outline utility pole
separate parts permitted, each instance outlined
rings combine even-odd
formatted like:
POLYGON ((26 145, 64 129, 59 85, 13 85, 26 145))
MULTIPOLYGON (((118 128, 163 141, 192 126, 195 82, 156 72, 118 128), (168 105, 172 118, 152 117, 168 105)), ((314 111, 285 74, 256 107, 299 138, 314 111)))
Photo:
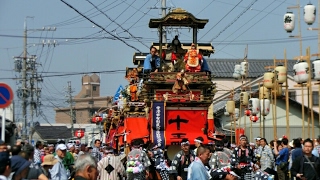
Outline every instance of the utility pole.
POLYGON ((37 66, 40 64, 36 63, 37 56, 33 55, 28 59, 28 64, 27 68, 31 71, 29 78, 29 82, 30 86, 29 85, 30 99, 30 106, 31 118, 29 128, 29 142, 31 142, 33 138, 32 138, 34 131, 34 111, 37 110, 39 104, 40 107, 41 102, 40 104, 39 98, 41 94, 41 90, 42 89, 38 88, 38 82, 42 82, 43 81, 41 76, 38 76, 37 71, 37 66), (36 100, 38 101, 35 101, 35 96, 37 97, 36 100))
POLYGON ((22 140, 26 140, 27 138, 27 101, 28 92, 27 91, 27 84, 26 86, 27 78, 26 80, 27 74, 26 76, 27 69, 26 65, 27 57, 27 21, 26 21, 28 17, 26 17, 24 24, 24 50, 23 54, 22 71, 22 113, 24 124, 22 135, 22 140))
POLYGON ((24 38, 23 45, 24 46, 23 51, 23 56, 14 57, 15 62, 15 71, 21 73, 20 78, 21 87, 18 88, 17 92, 17 96, 21 99, 22 103, 22 111, 23 127, 21 136, 22 140, 31 140, 32 138, 33 128, 32 130, 33 122, 34 110, 40 106, 39 95, 40 97, 41 92, 40 88, 34 86, 39 82, 42 81, 42 77, 38 75, 36 67, 37 67, 38 63, 36 63, 36 59, 37 59, 36 55, 28 56, 27 43, 27 39, 28 31, 55 31, 57 28, 50 28, 32 29, 27 29, 27 19, 34 17, 26 16, 24 23, 24 30, 23 34, 24 38), (28 104, 30 104, 31 112, 31 119, 29 133, 29 138, 27 131, 28 131, 27 108, 28 104), (36 103, 34 99, 35 95, 37 101, 36 103), (29 96, 31 99, 29 103, 29 96), (29 81, 30 85, 27 84, 29 81))
POLYGON ((69 100, 68 100, 69 102, 70 110, 71 126, 71 137, 75 136, 74 135, 74 119, 75 121, 73 109, 72 103, 73 105, 72 94, 73 92, 71 86, 71 81, 68 81, 68 92, 69 100))

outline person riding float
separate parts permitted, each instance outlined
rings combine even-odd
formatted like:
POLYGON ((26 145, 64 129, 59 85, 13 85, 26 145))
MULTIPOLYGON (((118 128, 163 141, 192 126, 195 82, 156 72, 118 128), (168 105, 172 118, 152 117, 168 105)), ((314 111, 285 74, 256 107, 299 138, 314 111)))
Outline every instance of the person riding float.
POLYGON ((191 47, 185 55, 184 58, 184 60, 186 64, 185 66, 186 72, 200 72, 201 70, 201 65, 203 61, 202 58, 202 56, 196 48, 195 44, 193 43, 192 42, 191 47))

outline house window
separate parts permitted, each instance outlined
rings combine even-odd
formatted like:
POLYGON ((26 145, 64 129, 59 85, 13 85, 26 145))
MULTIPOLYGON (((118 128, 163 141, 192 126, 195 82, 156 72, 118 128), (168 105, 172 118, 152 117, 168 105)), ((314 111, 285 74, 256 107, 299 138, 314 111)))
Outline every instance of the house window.
POLYGON ((296 100, 296 91, 289 91, 288 94, 289 94, 289 98, 295 100, 296 100))
POLYGON ((314 105, 318 106, 319 104, 319 98, 318 94, 319 96, 318 91, 312 91, 312 95, 313 99, 312 98, 313 104, 314 105))
POLYGON ((96 91, 96 86, 93 86, 93 91, 96 91))

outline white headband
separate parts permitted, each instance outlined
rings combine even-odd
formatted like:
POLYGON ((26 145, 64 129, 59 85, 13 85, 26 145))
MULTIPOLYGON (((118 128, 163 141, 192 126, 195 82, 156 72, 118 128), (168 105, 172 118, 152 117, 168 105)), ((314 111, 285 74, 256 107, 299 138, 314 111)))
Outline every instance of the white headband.
POLYGON ((194 141, 199 143, 203 143, 201 140, 195 139, 194 140, 194 141))
POLYGON ((246 136, 242 136, 241 135, 240 140, 245 139, 243 140, 247 140, 247 137, 246 136))
POLYGON ((184 142, 183 143, 182 141, 181 146, 184 145, 188 145, 186 144, 190 145, 190 142, 188 141, 184 142))

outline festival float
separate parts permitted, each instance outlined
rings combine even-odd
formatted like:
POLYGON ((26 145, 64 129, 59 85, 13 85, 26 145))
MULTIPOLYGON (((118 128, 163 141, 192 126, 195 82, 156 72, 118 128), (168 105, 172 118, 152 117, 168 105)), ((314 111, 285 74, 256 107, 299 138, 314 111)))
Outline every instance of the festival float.
POLYGON ((157 19, 150 19, 149 24, 149 28, 158 28, 161 34, 163 27, 186 27, 193 30, 193 38, 188 42, 180 42, 178 35, 174 37, 171 43, 162 43, 162 35, 159 39, 159 42, 150 44, 156 47, 159 53, 161 61, 159 71, 148 74, 143 74, 143 66, 145 57, 149 53, 134 53, 133 58, 133 64, 137 67, 127 67, 125 77, 129 83, 122 92, 118 100, 110 111, 106 122, 105 120, 106 143, 113 145, 116 149, 131 143, 133 139, 143 138, 146 143, 155 143, 157 146, 167 150, 169 158, 175 154, 180 149, 179 144, 183 138, 188 138, 191 144, 196 137, 201 136, 205 139, 203 143, 206 144, 214 140, 224 138, 224 134, 215 133, 212 102, 216 91, 216 86, 209 70, 205 68, 205 59, 215 52, 211 43, 201 43, 197 42, 197 34, 198 30, 203 29, 208 22, 208 19, 198 19, 188 12, 179 8, 171 11, 165 17, 157 19))

